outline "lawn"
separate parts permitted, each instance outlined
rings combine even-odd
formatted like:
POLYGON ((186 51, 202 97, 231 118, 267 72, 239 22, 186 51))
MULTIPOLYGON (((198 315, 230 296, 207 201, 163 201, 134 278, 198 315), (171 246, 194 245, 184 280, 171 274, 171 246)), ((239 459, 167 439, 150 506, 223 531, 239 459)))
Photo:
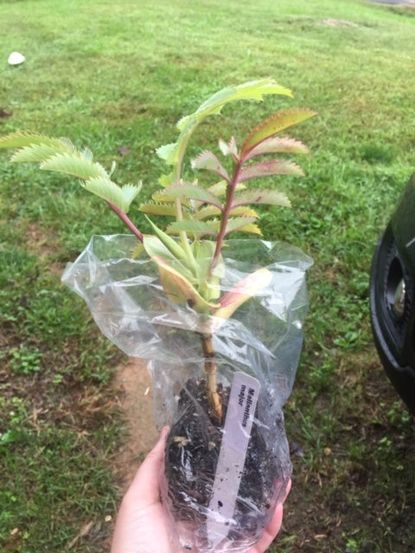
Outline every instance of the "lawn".
MULTIPOLYGON (((355 0, 225 0, 114 1, 96 0, 3 0, 0 4, 0 135, 22 128, 73 138, 78 145, 89 145, 108 167, 115 158, 121 182, 143 180, 146 198, 155 190, 162 167, 153 150, 176 137, 173 124, 214 91, 229 84, 269 76, 295 91, 295 101, 268 98, 264 104, 235 105, 198 131, 198 148, 207 147, 212 130, 239 137, 265 114, 286 105, 309 106, 320 116, 297 129, 295 134, 309 145, 313 154, 302 163, 308 175, 302 181, 287 179, 281 183, 293 201, 293 210, 265 209, 262 226, 265 239, 282 239, 301 247, 316 260, 309 277, 311 311, 306 326, 306 344, 293 395, 285 411, 294 464, 293 490, 287 505, 283 531, 273 551, 281 553, 414 553, 415 545, 414 426, 385 377, 372 343, 368 311, 368 274, 373 249, 415 164, 415 41, 415 11, 394 10, 355 0), (19 68, 9 68, 5 61, 12 50, 24 52, 28 61, 19 68)), ((122 225, 94 197, 88 197, 71 181, 24 166, 11 166, 5 153, 0 155, 0 551, 26 553, 105 552, 119 498, 119 482, 113 472, 120 446, 128 439, 113 384, 115 368, 123 357, 100 336, 83 304, 60 285, 61 270, 86 244, 91 234, 123 231, 122 225)))

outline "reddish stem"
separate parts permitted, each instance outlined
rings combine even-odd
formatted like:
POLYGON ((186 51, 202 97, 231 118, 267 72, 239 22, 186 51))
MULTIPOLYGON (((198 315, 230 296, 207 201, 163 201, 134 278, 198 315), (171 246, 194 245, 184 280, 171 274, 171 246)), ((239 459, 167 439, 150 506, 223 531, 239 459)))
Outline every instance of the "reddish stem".
POLYGON ((110 202, 107 203, 110 207, 118 216, 130 230, 138 239, 141 242, 143 242, 143 235, 130 219, 127 215, 127 214, 114 204, 110 202))
POLYGON ((241 159, 235 165, 234 173, 231 180, 228 185, 227 190, 225 207, 223 211, 221 223, 220 228, 216 242, 216 246, 213 258, 212 260, 210 272, 214 269, 219 259, 223 245, 224 240, 227 226, 232 206, 237 184, 238 184, 239 175, 242 165, 241 159))

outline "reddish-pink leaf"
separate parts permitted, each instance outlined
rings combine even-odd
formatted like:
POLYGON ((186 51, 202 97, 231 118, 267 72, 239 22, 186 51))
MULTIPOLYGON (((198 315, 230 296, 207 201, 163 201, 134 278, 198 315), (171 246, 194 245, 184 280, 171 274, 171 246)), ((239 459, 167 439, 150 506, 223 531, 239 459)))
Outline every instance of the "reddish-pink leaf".
POLYGON ((234 288, 225 294, 220 300, 220 308, 213 312, 213 315, 227 320, 244 302, 260 293, 272 280, 272 274, 268 269, 262 268, 249 275, 238 283, 234 288))
POLYGON ((237 145, 234 137, 232 137, 229 142, 230 143, 227 143, 221 139, 219 141, 219 147, 223 155, 226 156, 230 155, 236 160, 238 160, 238 154, 237 145))
POLYGON ((193 169, 198 169, 207 170, 215 173, 225 180, 229 182, 229 176, 226 170, 222 165, 219 160, 213 152, 206 150, 194 159, 191 163, 193 169))
POLYGON ((246 166, 240 171, 239 180, 241 182, 254 178, 277 175, 290 175, 303 176, 304 174, 301 168, 293 162, 286 160, 267 160, 259 163, 246 166))
POLYGON ((248 233, 250 230, 250 225, 255 222, 256 218, 254 217, 234 217, 229 219, 226 228, 226 235, 237 230, 241 230, 245 227, 249 228, 248 229, 248 233))
POLYGON ((266 139, 249 151, 244 160, 248 160, 255 156, 273 153, 304 154, 309 153, 309 149, 300 141, 287 137, 274 137, 274 136, 266 139))
POLYGON ((285 207, 290 207, 291 205, 290 201, 286 194, 277 190, 248 190, 236 196, 232 204, 232 209, 233 209, 239 206, 255 204, 256 205, 260 204, 277 205, 285 207))
POLYGON ((253 148, 266 139, 288 128, 298 124, 316 115, 316 113, 308 109, 292 108, 293 109, 282 110, 268 118, 256 127, 248 136, 241 149, 241 159, 245 159, 246 156, 253 148))

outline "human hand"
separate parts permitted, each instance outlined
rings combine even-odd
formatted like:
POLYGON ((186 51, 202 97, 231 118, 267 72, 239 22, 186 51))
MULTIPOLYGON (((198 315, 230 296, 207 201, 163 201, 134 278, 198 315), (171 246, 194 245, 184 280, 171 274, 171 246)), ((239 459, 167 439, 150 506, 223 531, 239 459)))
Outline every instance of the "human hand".
POLYGON ((160 499, 160 481, 166 440, 169 429, 165 427, 162 431, 158 442, 142 463, 122 501, 117 518, 112 544, 111 553, 176 553, 171 541, 171 536, 169 530, 169 522, 165 511, 160 499))
POLYGON ((280 530, 282 525, 283 515, 283 504, 290 492, 292 483, 289 479, 285 496, 282 502, 277 504, 272 518, 269 523, 264 530, 263 534, 257 543, 248 553, 263 553, 268 550, 268 549, 278 534, 280 530))
MULTIPOLYGON (((159 440, 140 467, 130 487, 124 497, 118 514, 112 544, 111 553, 178 553, 177 549, 172 540, 172 534, 169 530, 170 523, 160 498, 160 480, 168 428, 162 430, 159 440)), ((276 508, 273 516, 257 544, 248 553, 264 553, 272 543, 281 528, 283 515, 283 506, 281 502, 276 508)), ((287 491, 287 496, 291 485, 290 481, 287 491)))

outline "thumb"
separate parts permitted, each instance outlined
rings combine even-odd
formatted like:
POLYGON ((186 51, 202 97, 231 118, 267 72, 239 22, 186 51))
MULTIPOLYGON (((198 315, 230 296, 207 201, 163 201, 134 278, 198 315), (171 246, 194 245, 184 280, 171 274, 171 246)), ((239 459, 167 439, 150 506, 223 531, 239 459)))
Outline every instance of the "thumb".
POLYGON ((158 441, 154 447, 147 456, 139 468, 127 493, 130 499, 143 506, 150 505, 159 501, 159 488, 161 472, 163 464, 165 447, 169 429, 166 425, 162 430, 158 441))

